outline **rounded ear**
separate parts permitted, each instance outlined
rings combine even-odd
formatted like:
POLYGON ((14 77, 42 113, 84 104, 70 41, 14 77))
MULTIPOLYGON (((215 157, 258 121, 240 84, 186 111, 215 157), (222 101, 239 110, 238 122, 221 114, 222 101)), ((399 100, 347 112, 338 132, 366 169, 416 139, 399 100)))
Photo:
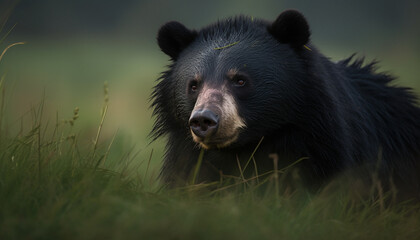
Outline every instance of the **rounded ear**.
POLYGON ((167 23, 161 27, 158 33, 157 39, 160 49, 174 60, 176 60, 181 52, 196 38, 198 32, 191 30, 187 29, 184 25, 176 21, 172 21, 167 23))
POLYGON ((278 17, 268 28, 269 33, 273 35, 278 41, 282 43, 289 44, 294 48, 299 49, 309 41, 310 35, 310 31, 309 26, 304 16, 299 12, 295 10, 288 10, 281 13, 278 17))

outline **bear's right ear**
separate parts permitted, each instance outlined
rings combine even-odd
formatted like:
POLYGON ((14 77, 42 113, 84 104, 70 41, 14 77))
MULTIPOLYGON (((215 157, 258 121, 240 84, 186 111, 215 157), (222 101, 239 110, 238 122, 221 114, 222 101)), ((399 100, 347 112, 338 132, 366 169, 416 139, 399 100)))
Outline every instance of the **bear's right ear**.
POLYGON ((276 20, 268 28, 268 30, 279 42, 291 45, 293 48, 298 49, 300 48, 308 42, 310 37, 310 33, 309 26, 304 16, 299 12, 295 10, 286 10, 280 14, 276 20))
POLYGON ((197 35, 197 31, 187 29, 184 25, 176 21, 172 21, 167 23, 160 28, 157 38, 158 44, 161 50, 166 54, 172 58, 172 60, 176 60, 181 52, 190 44, 193 42, 197 35))

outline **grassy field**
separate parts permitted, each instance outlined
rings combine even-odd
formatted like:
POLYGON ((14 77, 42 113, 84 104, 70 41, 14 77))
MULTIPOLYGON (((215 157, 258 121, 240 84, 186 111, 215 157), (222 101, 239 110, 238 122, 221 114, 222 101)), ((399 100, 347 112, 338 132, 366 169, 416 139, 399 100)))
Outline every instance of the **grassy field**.
MULTIPOLYGON (((317 194, 310 194, 304 191, 280 195, 272 187, 262 190, 243 183, 226 191, 212 191, 198 185, 175 191, 164 190, 156 179, 162 158, 162 141, 150 144, 146 136, 151 127, 152 121, 147 101, 154 81, 165 64, 165 57, 155 54, 157 48, 149 51, 144 48, 92 41, 65 40, 54 45, 41 42, 30 42, 22 46, 15 46, 0 63, 0 120, 0 239, 243 239, 420 239, 420 208, 418 204, 403 203, 388 205, 381 197, 357 201, 344 189, 339 188, 333 191, 322 190, 317 194)), ((417 82, 409 80, 406 84, 416 87, 417 82)), ((402 66, 398 73, 404 73, 407 66, 402 66)), ((410 71, 407 79, 415 79, 410 71)))
POLYGON ((335 191, 313 195, 303 192, 279 196, 274 189, 269 188, 262 192, 243 184, 227 191, 208 191, 198 184, 183 190, 171 191, 162 189, 152 172, 148 163, 142 164, 136 161, 136 154, 132 152, 120 153, 111 157, 110 146, 118 141, 114 138, 106 140, 104 144, 99 144, 101 119, 98 123, 98 133, 91 144, 80 144, 85 140, 73 132, 71 121, 78 122, 77 110, 69 121, 50 124, 51 132, 42 121, 42 105, 31 110, 32 125, 26 130, 14 136, 1 135, 0 152, 0 239, 194 239, 213 239, 218 238, 241 239, 417 239, 420 235, 420 210, 418 205, 411 204, 383 205, 380 198, 364 202, 354 202, 345 191, 335 191))

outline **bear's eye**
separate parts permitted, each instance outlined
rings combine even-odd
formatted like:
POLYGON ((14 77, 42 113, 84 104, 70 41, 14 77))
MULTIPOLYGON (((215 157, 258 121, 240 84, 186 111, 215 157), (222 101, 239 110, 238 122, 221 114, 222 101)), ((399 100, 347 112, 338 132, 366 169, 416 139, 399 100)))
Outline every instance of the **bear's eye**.
POLYGON ((234 81, 235 86, 241 87, 245 85, 246 81, 244 78, 238 77, 240 78, 235 78, 234 81))
POLYGON ((236 84, 241 86, 245 84, 245 81, 242 79, 238 79, 240 80, 237 80, 236 84))
POLYGON ((198 87, 198 83, 195 79, 194 81, 191 81, 190 86, 191 91, 193 92, 197 91, 198 87))

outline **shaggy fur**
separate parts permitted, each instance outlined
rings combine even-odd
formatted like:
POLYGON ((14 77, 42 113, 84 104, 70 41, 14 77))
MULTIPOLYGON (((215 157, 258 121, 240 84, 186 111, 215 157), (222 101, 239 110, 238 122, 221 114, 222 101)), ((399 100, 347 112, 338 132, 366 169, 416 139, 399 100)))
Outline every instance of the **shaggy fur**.
MULTIPOLYGON (((240 133, 237 141, 224 148, 206 150, 199 177, 200 182, 218 181, 221 176, 232 175, 239 176, 237 160, 243 167, 263 135, 263 140, 255 155, 256 162, 259 174, 273 169, 273 162, 269 155, 275 153, 280 159, 279 168, 285 167, 301 158, 306 158, 296 165, 305 184, 318 186, 333 176, 350 169, 357 171, 362 168, 377 171, 386 186, 390 178, 401 189, 418 197, 420 192, 420 110, 411 89, 392 86, 393 76, 375 72, 375 63, 363 64, 363 60, 355 60, 351 57, 337 63, 332 62, 321 54, 310 42, 308 25, 304 17, 296 11, 285 11, 274 23, 242 16, 221 21, 197 31, 189 30, 179 23, 172 22, 163 26, 158 35, 158 41, 162 51, 168 54, 173 60, 167 71, 163 73, 154 89, 152 103, 156 120, 152 133, 154 139, 167 135, 166 153, 161 174, 163 181, 171 185, 182 185, 188 180, 195 165, 200 151, 199 145, 193 141, 188 122, 198 94, 192 95, 186 91, 190 80, 198 73, 205 83, 214 86, 228 86, 224 75, 233 69, 238 69, 249 76, 246 86, 240 89, 231 87, 229 92, 235 98, 239 113, 246 126, 240 133)), ((245 174, 249 176, 255 172, 254 166, 246 168, 245 174)))

